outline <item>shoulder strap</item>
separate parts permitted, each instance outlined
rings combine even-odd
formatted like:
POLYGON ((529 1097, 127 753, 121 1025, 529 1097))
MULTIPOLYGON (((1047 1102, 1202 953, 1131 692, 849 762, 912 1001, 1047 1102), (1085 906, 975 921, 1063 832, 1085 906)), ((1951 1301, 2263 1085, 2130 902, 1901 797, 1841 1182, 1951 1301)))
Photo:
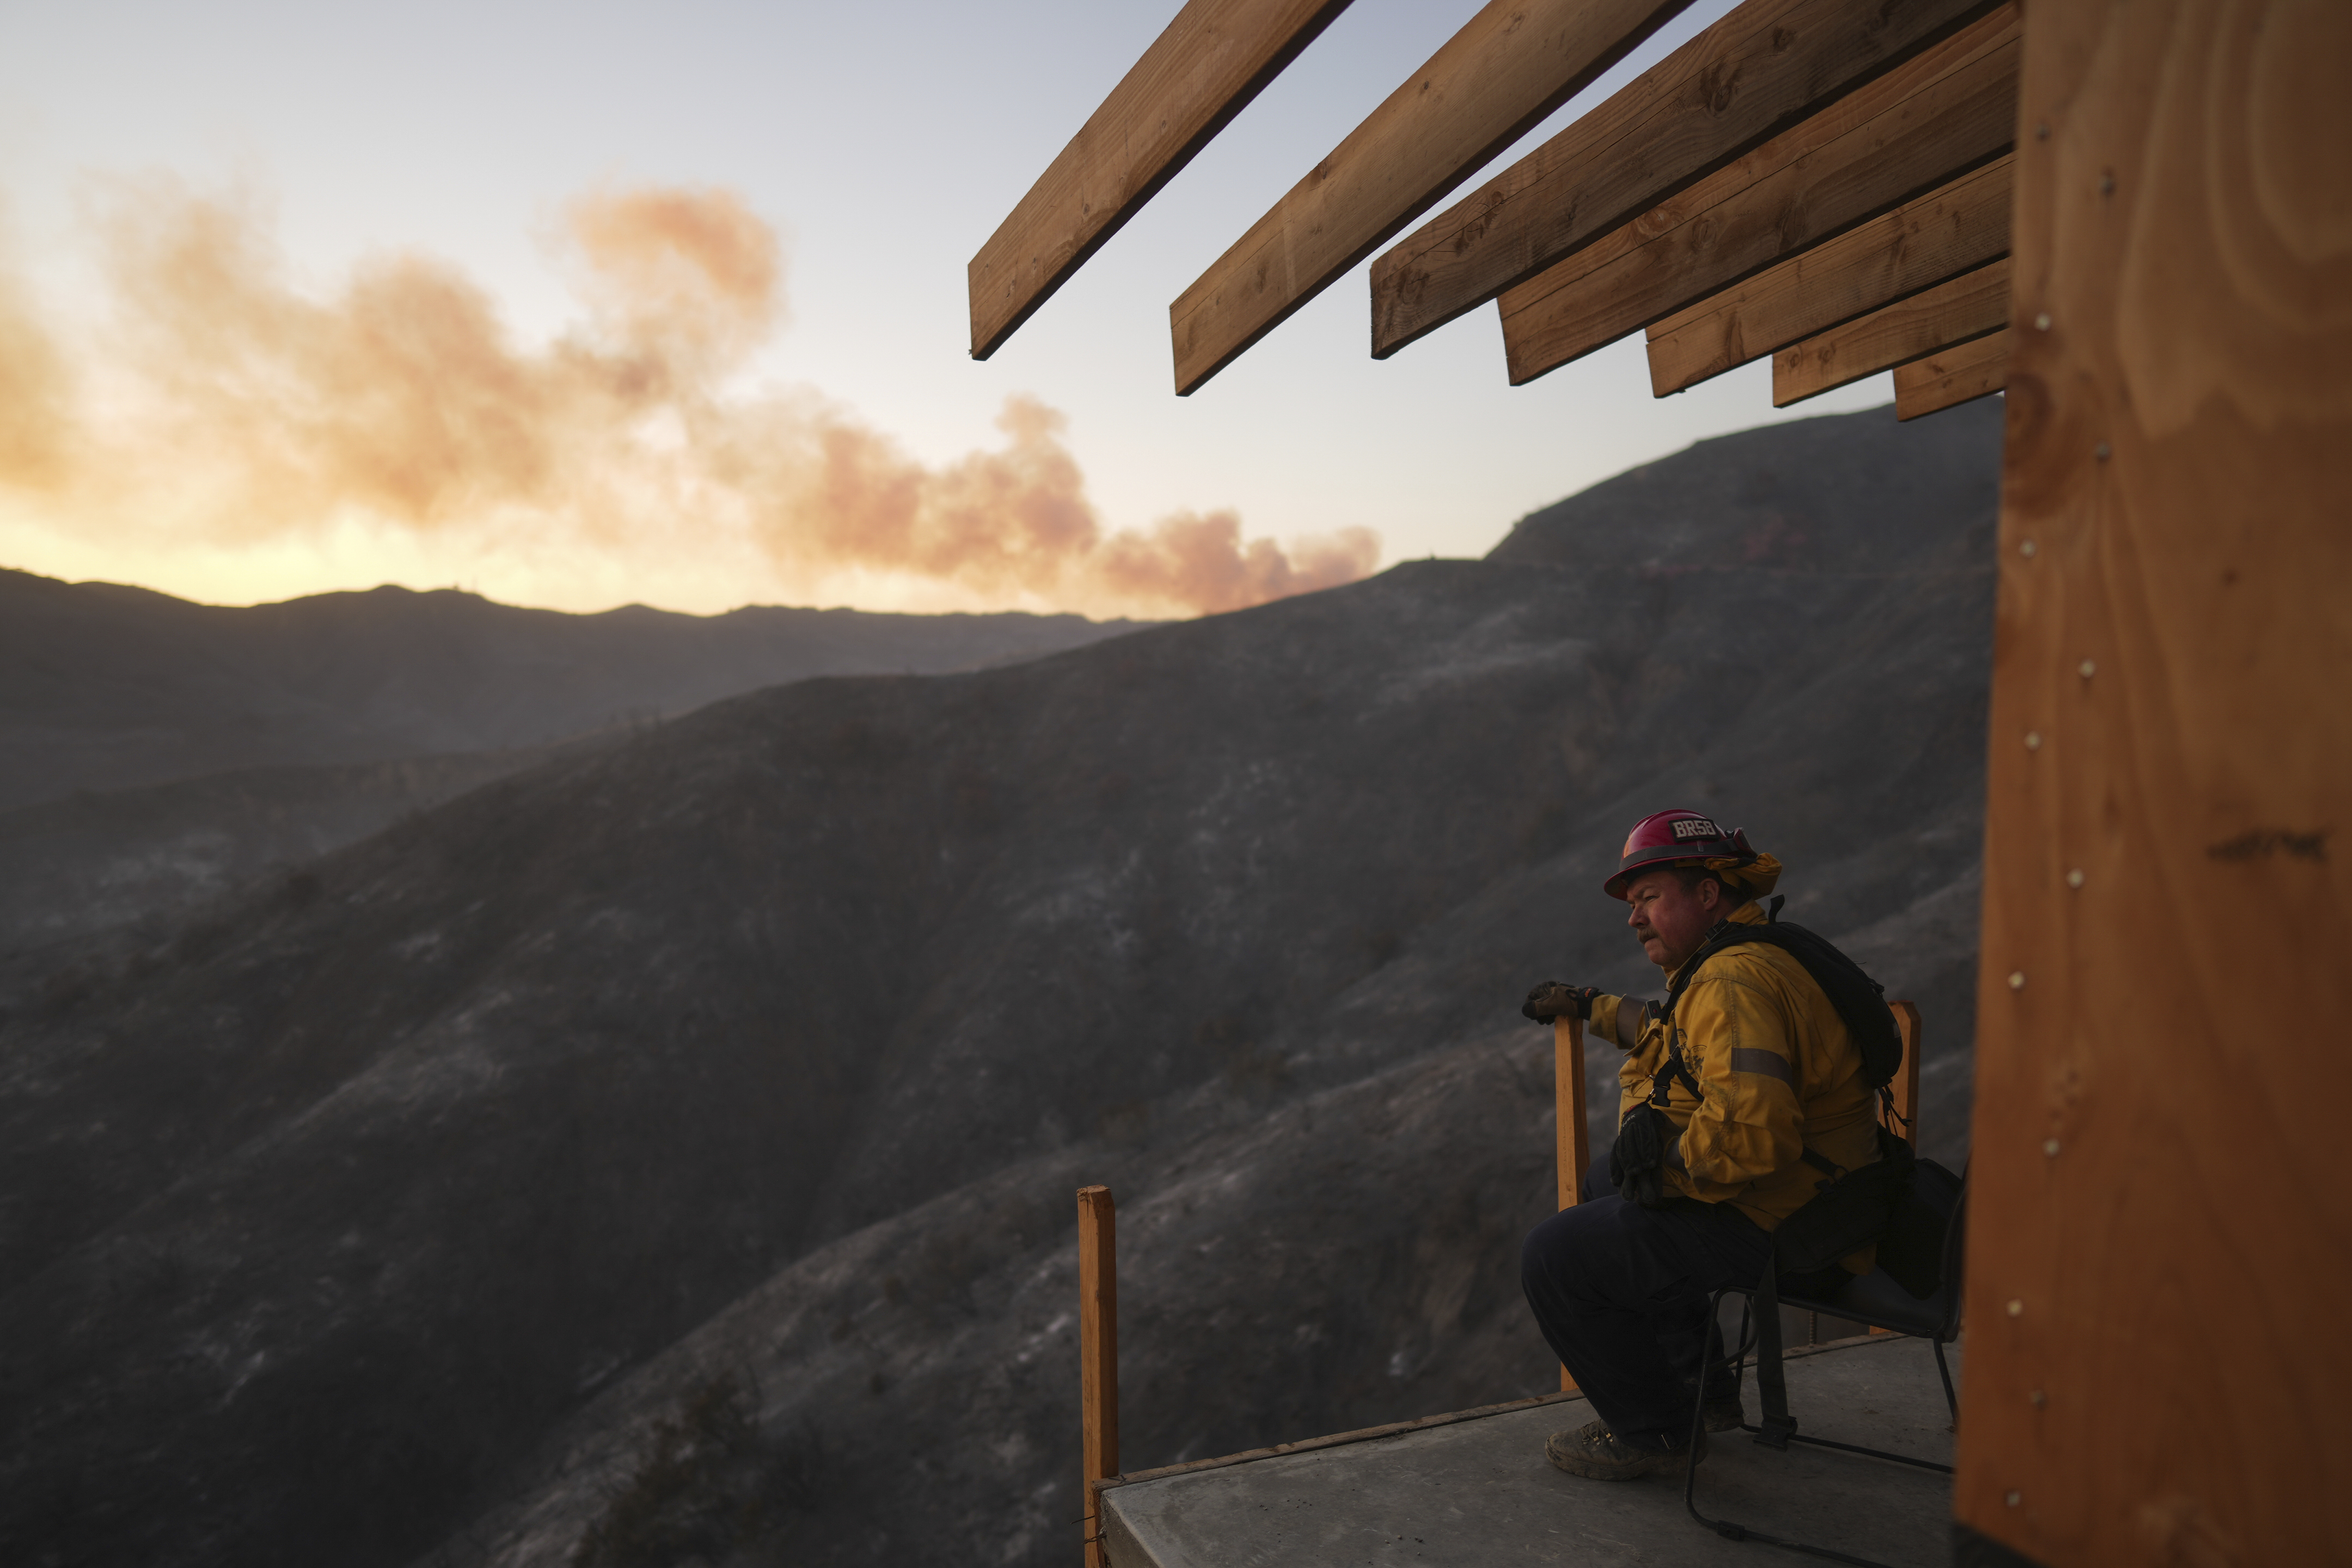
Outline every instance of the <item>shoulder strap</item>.
POLYGON ((1763 924, 1738 924, 1727 920, 1717 922, 1672 982, 1660 1016, 1671 1026, 1672 1010, 1704 963, 1727 947, 1748 942, 1778 947, 1797 960, 1832 1004, 1861 1054, 1865 1082, 1884 1094, 1900 1065, 1903 1050, 1901 1036, 1879 984, 1833 944, 1806 928, 1777 920, 1780 900, 1772 900, 1771 919, 1763 924))
POLYGON ((1727 919, 1717 921, 1670 983, 1667 995, 1660 1010, 1661 1019, 1670 1025, 1674 1009, 1682 995, 1705 963, 1724 949, 1746 942, 1757 940, 1752 933, 1758 928, 1741 927, 1727 919))

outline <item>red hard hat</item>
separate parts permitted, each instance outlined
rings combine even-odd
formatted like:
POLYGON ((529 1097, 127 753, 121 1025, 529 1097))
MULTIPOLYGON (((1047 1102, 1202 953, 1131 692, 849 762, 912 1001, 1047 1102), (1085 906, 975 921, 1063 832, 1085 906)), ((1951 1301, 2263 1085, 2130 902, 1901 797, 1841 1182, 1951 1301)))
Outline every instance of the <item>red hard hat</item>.
POLYGON ((1604 883, 1604 891, 1615 899, 1625 900, 1627 884, 1643 871, 1664 866, 1702 864, 1710 859, 1731 858, 1745 866, 1759 858, 1742 830, 1725 831, 1713 818, 1688 809, 1672 808, 1647 816, 1633 826, 1621 852, 1621 868, 1604 883))

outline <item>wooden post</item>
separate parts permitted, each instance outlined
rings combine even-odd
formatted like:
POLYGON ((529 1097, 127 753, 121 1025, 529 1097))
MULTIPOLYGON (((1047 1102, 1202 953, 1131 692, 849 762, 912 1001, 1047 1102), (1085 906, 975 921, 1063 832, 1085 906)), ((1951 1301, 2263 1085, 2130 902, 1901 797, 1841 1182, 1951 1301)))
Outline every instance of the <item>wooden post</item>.
MULTIPOLYGON (((1581 1020, 1566 1016, 1555 1019, 1555 1064, 1557 1126, 1558 1204, 1562 1210, 1584 1201, 1589 1160, 1589 1143, 1586 1121, 1587 1106, 1581 1020)), ((1564 1365, 1559 1372, 1563 1392, 1577 1387, 1564 1365)))
POLYGON ((1118 1473, 1117 1310, 1114 1205, 1110 1189, 1101 1184, 1078 1189, 1082 1453, 1082 1482, 1084 1545, 1086 1568, 1105 1568, 1099 1525, 1099 1482, 1118 1473))

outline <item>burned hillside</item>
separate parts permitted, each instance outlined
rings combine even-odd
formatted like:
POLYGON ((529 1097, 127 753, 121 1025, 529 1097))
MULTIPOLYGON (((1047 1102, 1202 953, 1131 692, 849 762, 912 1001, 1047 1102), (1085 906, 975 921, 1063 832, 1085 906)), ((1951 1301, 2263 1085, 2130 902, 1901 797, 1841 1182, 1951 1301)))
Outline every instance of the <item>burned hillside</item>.
MULTIPOLYGON (((1515 1010, 1536 978, 1649 989, 1650 973, 1597 889, 1629 821, 1665 803, 1707 807, 1784 858, 1790 914, 1838 939, 1927 1013, 1928 1145, 1948 1154, 1964 1136, 2000 407, 1899 427, 1884 409, 1710 441, 1530 517, 1486 561, 1412 563, 1353 585, 966 675, 817 679, 722 701, 604 749, 516 773, 163 930, 86 938, 9 968, 0 1042, 0 1328, 9 1345, 0 1541, 22 1563, 568 1562, 696 1392, 737 1376, 758 1451, 824 1476, 710 1551, 841 1563, 983 1539, 1005 1563, 1062 1561, 1076 1510, 1068 1192, 1108 1179, 1129 1211, 1128 1460, 1137 1466, 1511 1396, 1553 1375, 1516 1295, 1516 1237, 1549 1200, 1548 1044, 1515 1010)), ((1594 1062, 1596 1124, 1613 1108, 1594 1062)))

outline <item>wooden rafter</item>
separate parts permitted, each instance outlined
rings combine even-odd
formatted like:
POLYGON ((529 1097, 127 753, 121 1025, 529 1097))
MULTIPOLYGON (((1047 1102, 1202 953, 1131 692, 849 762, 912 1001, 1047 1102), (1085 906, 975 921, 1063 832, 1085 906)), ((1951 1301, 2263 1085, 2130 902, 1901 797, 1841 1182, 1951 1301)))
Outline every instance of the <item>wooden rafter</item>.
POLYGON ((2006 257, 1779 351, 1773 355, 1773 400, 1775 407, 1787 405, 2001 330, 2008 321, 2011 263, 2006 257))
POLYGON ((1349 4, 1349 0, 1190 0, 1051 164, 968 265, 972 356, 985 360, 1095 252, 1166 184, 1349 4))
POLYGON ((2004 390, 2011 333, 2005 329, 1895 369, 1894 377, 1897 420, 1910 420, 2004 390))
POLYGON ((2020 21, 2016 6, 2005 5, 1501 297, 1499 306, 1510 382, 1521 385, 2008 150, 2013 142, 2020 21))
POLYGON ((1995 7, 1990 0, 1749 0, 1635 81, 1381 257, 1371 271, 1373 356, 1385 356, 1611 232, 1813 112, 1995 7))
POLYGON ((1647 346, 1654 394, 1663 397, 2008 254, 2012 153, 1650 327, 1647 346))
MULTIPOLYGON (((1619 59, 1685 5, 1689 0, 1495 0, 1480 11, 1187 289, 1170 308, 1177 392, 1187 395, 1619 59)), ((1906 0, 1909 4, 1958 4, 1960 0, 1906 0)))

